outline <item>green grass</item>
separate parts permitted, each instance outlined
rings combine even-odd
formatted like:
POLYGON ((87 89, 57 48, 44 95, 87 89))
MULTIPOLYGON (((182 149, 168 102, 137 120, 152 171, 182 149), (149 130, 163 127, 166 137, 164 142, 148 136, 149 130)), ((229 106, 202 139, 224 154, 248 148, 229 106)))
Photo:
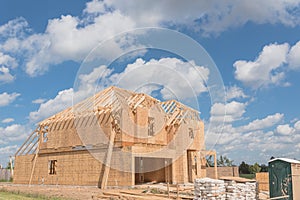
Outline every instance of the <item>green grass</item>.
POLYGON ((7 180, 1 179, 0 182, 12 182, 12 178, 11 180, 7 180))
POLYGON ((239 174, 240 177, 243 178, 251 179, 255 179, 255 174, 239 174))
POLYGON ((28 194, 17 191, 8 191, 4 189, 1 189, 0 192, 0 200, 66 200, 66 199, 54 197, 48 197, 43 195, 37 194, 28 194))

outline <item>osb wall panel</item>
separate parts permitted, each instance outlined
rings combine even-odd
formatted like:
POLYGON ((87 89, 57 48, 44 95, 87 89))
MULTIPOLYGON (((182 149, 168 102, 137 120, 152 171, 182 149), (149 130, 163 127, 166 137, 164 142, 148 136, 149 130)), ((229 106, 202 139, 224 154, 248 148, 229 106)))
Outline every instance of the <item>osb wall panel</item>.
POLYGON ((72 129, 64 130, 59 130, 51 132, 50 130, 48 134, 47 135, 48 139, 47 142, 45 142, 47 146, 47 148, 57 148, 61 147, 70 146, 82 145, 82 143, 79 137, 75 128, 70 128, 72 129))
POLYGON ((15 159, 15 166, 14 177, 13 182, 19 184, 28 184, 29 182, 30 177, 31 173, 32 165, 33 155, 27 155, 25 156, 17 156, 15 159))
MULTIPOLYGON (((92 185, 96 186, 101 183, 103 171, 103 165, 90 154, 86 151, 77 151, 73 152, 70 152, 39 155, 36 161, 36 164, 32 179, 32 184, 39 184, 76 185, 92 185), (50 175, 48 165, 50 160, 57 160, 56 165, 56 175, 50 175)), ((120 156, 120 152, 113 153, 112 166, 118 166, 119 168, 110 170, 108 182, 108 186, 119 186, 132 185, 133 180, 132 175, 128 170, 131 166, 131 160, 120 156)), ((16 166, 14 183, 28 184, 29 182, 30 176, 33 163, 32 156, 18 156, 16 159, 16 166)))
MULTIPOLYGON (((191 128, 193 129, 194 135, 194 140, 189 147, 189 149, 196 150, 203 150, 205 149, 205 145, 204 130, 204 123, 201 121, 195 121, 194 123, 193 121, 191 128)), ((188 133, 188 130, 187 131, 188 133)))
POLYGON ((173 160, 172 169, 172 181, 174 184, 177 183, 184 183, 188 182, 188 177, 187 160, 187 154, 185 151, 182 156, 178 157, 174 162, 173 160))
POLYGON ((122 119, 121 123, 122 135, 122 141, 124 145, 132 143, 143 143, 154 144, 167 145, 167 133, 164 126, 163 127, 164 121, 164 114, 160 112, 156 109, 150 109, 142 107, 137 107, 134 115, 130 110, 122 112, 122 119), (148 117, 154 117, 154 130, 155 136, 148 136, 148 117))
POLYGON ((300 189, 299 191, 300 185, 300 165, 298 164, 291 164, 292 176, 292 180, 293 194, 293 198, 296 199, 300 199, 300 189))
MULTIPOLYGON (((219 167, 217 168, 218 176, 219 177, 226 176, 239 177, 238 167, 219 167)), ((206 176, 210 178, 215 178, 215 171, 214 167, 206 167, 206 176)))
POLYGON ((74 120, 69 120, 57 123, 52 125, 47 135, 48 140, 40 146, 43 148, 55 148, 75 146, 84 145, 90 145, 88 144, 96 145, 102 143, 108 143, 108 139, 111 131, 111 124, 109 121, 108 123, 99 125, 98 121, 95 119, 87 119, 80 121, 80 118, 77 123, 78 127, 74 125, 74 120))
POLYGON ((256 173, 256 179, 258 183, 258 187, 259 191, 269 191, 269 173, 267 172, 259 172, 261 173, 256 173))

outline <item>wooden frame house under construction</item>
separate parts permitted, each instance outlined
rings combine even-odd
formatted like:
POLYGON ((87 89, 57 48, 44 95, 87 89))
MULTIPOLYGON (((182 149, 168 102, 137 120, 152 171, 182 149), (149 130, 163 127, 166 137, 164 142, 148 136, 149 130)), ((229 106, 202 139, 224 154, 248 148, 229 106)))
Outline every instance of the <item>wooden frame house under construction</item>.
POLYGON ((110 87, 75 105, 40 122, 28 138, 15 154, 15 164, 14 183, 25 184, 85 185, 92 185, 104 188, 108 186, 128 186, 152 181, 159 182, 180 183, 193 182, 194 178, 206 177, 206 161, 205 156, 212 155, 216 158, 215 152, 205 151, 204 134, 204 125, 199 116, 199 112, 173 100, 162 102, 145 94, 133 92, 115 87, 110 87))

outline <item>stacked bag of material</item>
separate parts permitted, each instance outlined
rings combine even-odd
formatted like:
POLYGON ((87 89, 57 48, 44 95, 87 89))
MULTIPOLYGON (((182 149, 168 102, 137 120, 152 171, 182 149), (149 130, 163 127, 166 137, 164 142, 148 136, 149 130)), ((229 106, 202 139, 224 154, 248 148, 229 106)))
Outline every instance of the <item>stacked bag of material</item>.
POLYGON ((237 183, 234 181, 225 181, 226 193, 226 199, 235 200, 253 200, 257 199, 257 191, 256 187, 257 187, 255 182, 253 183, 249 182, 243 183, 237 183))
POLYGON ((225 180, 219 180, 207 178, 202 178, 204 179, 195 179, 194 188, 195 186, 195 200, 256 200, 258 196, 257 191, 257 186, 256 182, 237 183, 236 181, 229 180, 223 181, 225 180))
POLYGON ((223 180, 219 180, 207 178, 202 178, 204 179, 196 179, 195 182, 195 199, 198 200, 226 200, 226 192, 225 183, 223 180))

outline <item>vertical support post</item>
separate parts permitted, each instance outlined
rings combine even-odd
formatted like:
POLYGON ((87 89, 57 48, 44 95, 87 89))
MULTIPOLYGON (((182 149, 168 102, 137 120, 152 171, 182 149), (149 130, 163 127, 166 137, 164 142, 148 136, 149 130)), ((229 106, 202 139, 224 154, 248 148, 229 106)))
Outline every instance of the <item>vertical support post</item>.
POLYGON ((167 181, 167 187, 168 197, 170 200, 170 192, 169 183, 167 181))
POLYGON ((176 199, 179 200, 179 184, 177 182, 177 195, 176 199))
POLYGON ((112 156, 113 148, 114 144, 114 140, 116 133, 113 127, 112 129, 109 141, 108 151, 106 157, 106 159, 104 165, 104 171, 102 180, 101 185, 101 189, 106 189, 108 180, 108 177, 110 169, 110 164, 112 156))
POLYGON ((214 167, 215 175, 215 179, 218 179, 218 175, 217 162, 217 156, 215 151, 214 154, 214 167))
POLYGON ((12 156, 10 156, 10 168, 11 178, 13 178, 14 172, 14 168, 12 160, 12 156))
POLYGON ((31 184, 32 180, 35 167, 37 158, 38 157, 39 147, 39 142, 36 150, 36 154, 34 156, 34 160, 31 172, 31 174, 29 182, 29 187, 31 184))

